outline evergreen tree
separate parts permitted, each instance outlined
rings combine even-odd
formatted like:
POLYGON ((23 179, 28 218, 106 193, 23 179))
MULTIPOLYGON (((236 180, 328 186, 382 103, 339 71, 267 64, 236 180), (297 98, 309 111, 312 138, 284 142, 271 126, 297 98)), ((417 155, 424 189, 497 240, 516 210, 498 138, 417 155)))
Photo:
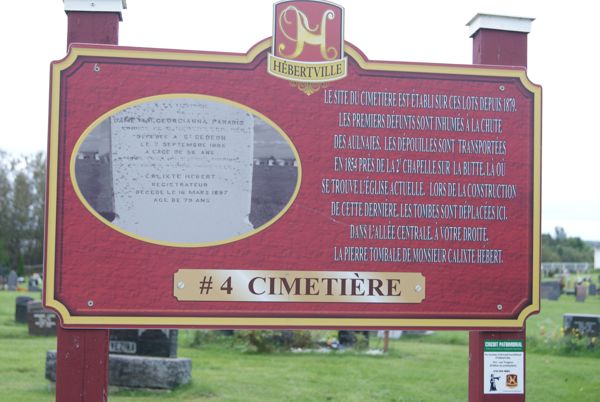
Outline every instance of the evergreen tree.
POLYGON ((41 264, 43 256, 45 178, 45 157, 40 153, 34 156, 12 159, 4 152, 0 150, 0 265, 5 265, 11 269, 23 271, 23 265, 36 264, 41 264))

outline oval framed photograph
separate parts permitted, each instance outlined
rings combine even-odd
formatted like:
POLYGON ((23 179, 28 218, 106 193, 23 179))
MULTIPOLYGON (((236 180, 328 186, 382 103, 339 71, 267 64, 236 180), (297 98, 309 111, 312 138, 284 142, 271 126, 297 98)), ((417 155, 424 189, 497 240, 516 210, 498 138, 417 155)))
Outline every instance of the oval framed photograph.
POLYGON ((242 104, 218 97, 193 94, 168 94, 139 99, 120 106, 103 115, 87 128, 78 140, 71 157, 71 178, 76 193, 83 204, 95 217, 115 230, 142 241, 176 247, 203 247, 233 242, 255 234, 277 221, 291 206, 300 188, 301 167, 297 149, 283 130, 266 116, 242 104))

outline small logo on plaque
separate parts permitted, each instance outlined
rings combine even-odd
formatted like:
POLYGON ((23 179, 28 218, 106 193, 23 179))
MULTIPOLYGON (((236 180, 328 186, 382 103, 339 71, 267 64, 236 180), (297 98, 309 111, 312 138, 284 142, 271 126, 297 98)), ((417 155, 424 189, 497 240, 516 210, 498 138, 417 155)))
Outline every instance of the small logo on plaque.
POLYGON ((343 29, 344 8, 329 2, 319 1, 293 0, 277 2, 274 6, 273 44, 269 58, 268 69, 269 73, 279 78, 286 79, 309 95, 317 91, 328 82, 345 78, 347 71, 347 60, 344 54, 343 29))
POLYGON ((506 377, 506 386, 510 388, 513 388, 518 386, 518 378, 517 374, 507 374, 506 377))

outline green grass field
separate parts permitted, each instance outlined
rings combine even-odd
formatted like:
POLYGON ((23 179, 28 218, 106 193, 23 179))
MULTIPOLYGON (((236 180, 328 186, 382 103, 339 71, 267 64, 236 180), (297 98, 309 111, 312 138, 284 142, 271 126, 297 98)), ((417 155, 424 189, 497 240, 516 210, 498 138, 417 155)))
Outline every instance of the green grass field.
MULTIPOLYGON (((465 331, 439 332, 429 336, 405 337, 391 343, 388 355, 371 356, 355 351, 326 353, 281 353, 261 354, 248 352, 240 343, 232 338, 216 338, 195 348, 190 347, 193 330, 181 330, 180 335, 179 356, 193 358, 193 382, 172 392, 118 390, 111 392, 109 400, 117 402, 176 401, 345 401, 466 401, 468 382, 468 335, 465 331)), ((570 297, 562 296, 559 302, 543 301, 543 313, 528 320, 527 401, 600 401, 600 355, 598 349, 569 352, 549 345, 561 343, 562 314, 569 312, 600 314, 600 299, 591 297, 584 303, 577 303, 570 297)), ((45 350, 56 349, 56 338, 29 337, 26 325, 14 323, 15 297, 26 294, 2 291, 0 297, 0 401, 37 402, 54 401, 54 394, 44 377, 45 350)), ((381 340, 372 337, 370 347, 382 348, 381 340)))

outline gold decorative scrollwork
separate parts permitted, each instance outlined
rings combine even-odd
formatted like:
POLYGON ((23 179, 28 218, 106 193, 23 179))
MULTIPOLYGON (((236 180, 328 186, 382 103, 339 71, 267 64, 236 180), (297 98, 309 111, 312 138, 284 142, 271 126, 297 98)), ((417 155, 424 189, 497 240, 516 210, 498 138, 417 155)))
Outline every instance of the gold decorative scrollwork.
POLYGON ((304 93, 309 96, 319 91, 320 89, 328 87, 328 83, 320 83, 302 82, 290 81, 290 85, 297 88, 304 93))

